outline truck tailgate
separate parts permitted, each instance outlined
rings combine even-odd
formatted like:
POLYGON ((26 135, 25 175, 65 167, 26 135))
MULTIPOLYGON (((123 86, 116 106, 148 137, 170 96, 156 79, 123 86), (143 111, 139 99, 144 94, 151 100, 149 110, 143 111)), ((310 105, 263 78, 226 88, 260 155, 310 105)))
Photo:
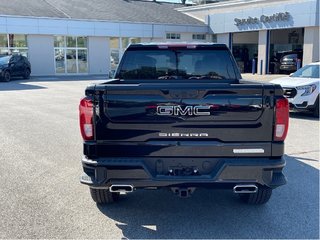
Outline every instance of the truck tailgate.
POLYGON ((200 156, 204 157, 213 156, 243 156, 253 154, 257 156, 270 156, 273 130, 274 106, 274 85, 250 84, 210 84, 206 83, 192 84, 144 83, 142 84, 107 84, 97 85, 95 89, 96 106, 96 140, 102 147, 98 147, 99 155, 118 156, 180 156, 200 156))

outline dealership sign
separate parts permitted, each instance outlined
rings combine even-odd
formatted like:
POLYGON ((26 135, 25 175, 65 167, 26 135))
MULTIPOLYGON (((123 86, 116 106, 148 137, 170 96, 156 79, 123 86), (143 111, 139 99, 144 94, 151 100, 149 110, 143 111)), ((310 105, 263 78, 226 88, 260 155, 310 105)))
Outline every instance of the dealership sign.
POLYGON ((236 27, 237 26, 239 26, 247 24, 251 24, 268 23, 282 21, 288 21, 290 17, 290 13, 288 12, 283 12, 285 13, 279 12, 281 13, 276 13, 270 16, 262 15, 261 14, 260 18, 254 17, 250 17, 242 19, 236 18, 234 19, 236 27))

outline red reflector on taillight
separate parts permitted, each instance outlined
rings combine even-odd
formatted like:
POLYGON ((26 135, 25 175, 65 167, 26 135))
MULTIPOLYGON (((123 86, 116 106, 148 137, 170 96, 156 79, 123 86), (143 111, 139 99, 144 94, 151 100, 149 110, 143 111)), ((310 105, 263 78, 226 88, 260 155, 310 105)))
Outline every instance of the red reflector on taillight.
POLYGON ((79 114, 80 128, 81 134, 84 140, 92 140, 93 138, 93 106, 92 101, 88 98, 84 97, 86 98, 81 99, 79 106, 79 114))
POLYGON ((276 101, 276 111, 275 115, 276 119, 275 118, 274 136, 274 140, 277 141, 284 141, 287 135, 288 128, 289 122, 289 107, 288 100, 285 98, 281 98, 276 101))

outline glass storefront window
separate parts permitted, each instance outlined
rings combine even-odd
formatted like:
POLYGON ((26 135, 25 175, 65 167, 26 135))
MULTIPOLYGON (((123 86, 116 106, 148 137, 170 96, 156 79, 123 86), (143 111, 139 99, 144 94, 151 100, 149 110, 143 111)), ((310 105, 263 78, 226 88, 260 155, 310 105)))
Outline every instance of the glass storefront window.
POLYGON ((88 73, 88 63, 87 59, 88 55, 87 42, 87 37, 81 36, 55 36, 54 39, 55 55, 55 59, 56 73, 88 73))
POLYGON ((56 73, 65 73, 65 50, 63 49, 55 49, 55 61, 56 69, 56 73))
POLYGON ((9 35, 9 47, 27 47, 27 39, 26 35, 10 34, 9 35))
POLYGON ((20 54, 27 57, 28 53, 27 40, 27 35, 15 34, 0 34, 0 54, 6 54, 4 55, 11 54, 20 54))
POLYGON ((129 45, 129 44, 134 43, 139 43, 141 42, 141 38, 121 38, 122 44, 122 49, 126 49, 129 45))
POLYGON ((217 43, 217 34, 212 34, 212 39, 210 40, 214 43, 217 43))
POLYGON ((192 37, 193 40, 206 40, 206 34, 193 34, 192 37))
POLYGON ((232 48, 232 52, 238 65, 239 69, 241 73, 251 73, 253 69, 252 70, 252 65, 253 59, 254 59, 256 67, 255 65, 254 69, 256 73, 257 66, 258 48, 258 44, 233 44, 232 48))
POLYGON ((140 43, 141 42, 141 38, 130 38, 130 42, 133 43, 140 43))
POLYGON ((304 28, 293 28, 291 29, 271 30, 270 33, 269 63, 268 68, 268 73, 279 74, 283 73, 288 74, 293 72, 297 70, 297 62, 298 58, 302 67, 303 54, 304 34, 304 28), (282 60, 283 58, 293 59, 291 61, 282 60))
POLYGON ((120 53, 120 38, 111 37, 110 40, 110 59, 111 71, 115 71, 119 63, 120 53))
POLYGON ((111 52, 110 60, 111 64, 111 70, 116 70, 117 67, 119 63, 119 49, 112 49, 111 52))
POLYGON ((86 48, 87 46, 87 38, 85 37, 78 37, 77 40, 77 47, 79 47, 86 48))
POLYGON ((121 38, 122 44, 122 48, 123 50, 127 48, 129 45, 129 44, 134 43, 139 43, 141 42, 141 38, 121 38))
POLYGON ((181 37, 180 33, 167 33, 166 35, 166 39, 181 39, 181 37))
POLYGON ((78 69, 79 73, 84 73, 88 72, 87 55, 87 50, 78 50, 78 69))
POLYGON ((111 37, 110 40, 110 48, 113 49, 119 49, 120 45, 119 47, 119 38, 117 38, 111 37))
POLYGON ((9 53, 14 55, 15 54, 21 54, 23 56, 28 57, 28 50, 26 49, 14 48, 10 48, 9 53))
POLYGON ((54 47, 65 47, 65 40, 64 36, 55 36, 54 39, 54 47))
POLYGON ((0 34, 0 47, 8 47, 8 39, 6 34, 0 34))
POLYGON ((259 35, 258 31, 254 31, 250 32, 246 32, 234 33, 232 35, 232 52, 241 73, 252 73, 252 71, 256 72, 257 68, 258 46, 258 41, 259 35))
POLYGON ((111 71, 117 70, 116 69, 119 63, 120 58, 122 55, 124 51, 129 45, 130 44, 139 43, 141 42, 141 38, 127 38, 129 37, 120 38, 110 37, 110 59, 111 71), (121 47, 120 45, 121 42, 121 47))
POLYGON ((77 73, 77 63, 76 50, 73 50, 67 49, 66 53, 66 57, 67 63, 66 61, 67 69, 67 73, 77 73))
POLYGON ((128 38, 122 38, 122 48, 125 49, 127 48, 130 43, 130 39, 128 38))
POLYGON ((76 37, 70 36, 69 36, 66 38, 67 42, 66 40, 67 44, 67 47, 74 47, 75 49, 76 45, 76 37))
POLYGON ((9 51, 8 48, 0 48, 0 55, 8 55, 9 51))

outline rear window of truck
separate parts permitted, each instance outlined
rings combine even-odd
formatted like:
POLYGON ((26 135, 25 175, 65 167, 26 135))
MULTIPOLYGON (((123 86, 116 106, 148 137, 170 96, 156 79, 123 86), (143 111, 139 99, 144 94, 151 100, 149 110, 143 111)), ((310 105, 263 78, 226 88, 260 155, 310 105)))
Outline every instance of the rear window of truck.
POLYGON ((161 49, 141 50, 127 50, 124 55, 115 77, 126 80, 133 79, 201 79, 224 80, 236 80, 237 76, 233 59, 229 51, 224 49, 207 50, 187 49, 161 49))

